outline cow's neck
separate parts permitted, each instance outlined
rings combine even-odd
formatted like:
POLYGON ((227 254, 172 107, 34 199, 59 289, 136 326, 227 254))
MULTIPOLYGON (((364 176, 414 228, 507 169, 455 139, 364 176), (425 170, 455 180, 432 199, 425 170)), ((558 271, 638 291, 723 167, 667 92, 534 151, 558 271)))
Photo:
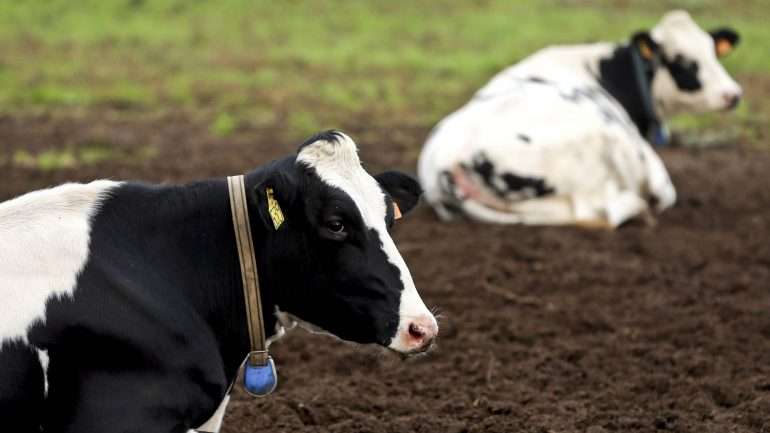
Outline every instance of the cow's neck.
MULTIPOLYGON (((163 234, 171 244, 180 246, 177 251, 184 256, 183 263, 190 267, 185 286, 180 288, 216 336, 228 379, 233 380, 239 366, 250 349, 241 276, 230 206, 226 179, 222 178, 168 189, 165 194, 163 206, 169 209, 169 218, 162 223, 163 234)), ((274 314, 277 294, 270 283, 269 268, 258 265, 266 263, 260 240, 265 234, 263 225, 259 223, 258 216, 250 203, 252 233, 255 239, 254 247, 260 275, 260 287, 266 336, 274 334, 276 319, 274 314)), ((246 187, 248 191, 255 186, 262 176, 261 171, 255 171, 246 176, 246 187)))
POLYGON ((640 69, 638 62, 642 62, 641 58, 634 59, 635 54, 630 45, 619 45, 608 57, 600 58, 598 66, 598 80, 601 86, 615 98, 623 107, 643 137, 648 139, 658 133, 662 127, 661 119, 655 111, 651 91, 652 82, 657 68, 647 67, 640 69))

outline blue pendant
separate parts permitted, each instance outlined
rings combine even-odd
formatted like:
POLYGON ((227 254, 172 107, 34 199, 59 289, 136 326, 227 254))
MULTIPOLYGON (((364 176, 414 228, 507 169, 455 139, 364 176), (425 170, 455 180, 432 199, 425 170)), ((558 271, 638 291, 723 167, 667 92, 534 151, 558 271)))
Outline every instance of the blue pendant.
POLYGON ((268 357, 268 362, 264 365, 252 365, 247 358, 244 367, 244 374, 243 383, 246 391, 253 396, 258 397, 265 397, 274 391, 277 385, 277 375, 274 362, 272 357, 268 357))
POLYGON ((663 125, 659 125, 653 132, 653 146, 663 147, 668 145, 670 140, 670 135, 668 129, 663 125))

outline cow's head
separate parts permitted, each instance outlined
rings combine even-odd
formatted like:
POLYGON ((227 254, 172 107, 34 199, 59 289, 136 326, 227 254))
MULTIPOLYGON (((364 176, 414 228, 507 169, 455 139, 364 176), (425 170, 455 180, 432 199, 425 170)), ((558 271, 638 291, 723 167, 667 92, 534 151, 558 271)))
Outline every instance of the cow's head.
POLYGON ((260 273, 271 275, 270 284, 280 293, 275 300, 281 310, 343 339, 360 343, 377 343, 401 353, 417 353, 429 348, 438 331, 436 320, 420 298, 410 273, 389 232, 397 220, 416 206, 422 189, 413 178, 398 172, 386 172, 373 177, 364 170, 358 157, 356 144, 346 135, 333 131, 316 135, 303 144, 290 168, 276 171, 257 185, 254 192, 265 234, 263 248, 267 249, 260 273), (268 187, 283 211, 286 220, 276 229, 268 210, 268 187))
POLYGON ((739 40, 739 36, 734 30, 723 28, 707 32, 701 29, 685 11, 673 11, 666 14, 658 24, 648 34, 645 42, 644 34, 636 36, 635 41, 643 44, 641 52, 645 55, 658 58, 661 66, 652 83, 652 93, 661 114, 667 115, 685 111, 700 112, 731 109, 736 107, 742 95, 741 87, 733 80, 720 63, 718 58, 726 55, 735 47, 739 40))

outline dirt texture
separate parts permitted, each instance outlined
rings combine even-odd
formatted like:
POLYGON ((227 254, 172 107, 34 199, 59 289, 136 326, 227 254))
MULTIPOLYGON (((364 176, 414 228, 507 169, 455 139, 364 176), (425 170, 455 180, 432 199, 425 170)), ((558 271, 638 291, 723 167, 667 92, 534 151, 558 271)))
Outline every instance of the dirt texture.
MULTIPOLYGON (((275 395, 256 401, 237 390, 226 417, 222 432, 444 432, 770 432, 770 152, 739 145, 731 148, 696 151, 673 149, 661 152, 680 194, 676 207, 661 215, 655 227, 632 223, 614 232, 567 228, 499 227, 466 222, 440 223, 426 206, 403 219, 395 230, 395 236, 426 304, 441 309, 439 344, 427 355, 405 361, 379 347, 362 347, 297 330, 273 347, 281 382, 275 395)), ((172 182, 237 173, 294 150, 298 142, 279 129, 241 129, 227 138, 214 138, 198 120, 181 115, 126 119, 102 115, 0 117, 0 199, 57 183, 102 177, 172 182), (13 156, 21 149, 34 154, 52 149, 76 149, 96 144, 118 150, 122 158, 49 171, 21 163, 13 156)), ((370 169, 398 168, 413 172, 419 147, 428 132, 426 128, 392 128, 379 130, 347 129, 361 145, 363 158, 370 169)))

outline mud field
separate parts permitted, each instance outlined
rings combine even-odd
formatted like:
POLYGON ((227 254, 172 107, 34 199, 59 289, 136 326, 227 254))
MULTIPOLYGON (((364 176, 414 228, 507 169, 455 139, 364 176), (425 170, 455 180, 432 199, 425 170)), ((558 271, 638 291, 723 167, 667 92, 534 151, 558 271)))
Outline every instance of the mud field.
MULTIPOLYGON (((770 153, 740 146, 703 151, 667 150, 663 156, 681 195, 677 206, 660 217, 656 228, 633 223, 614 233, 564 228, 493 227, 464 222, 441 225, 425 206, 398 225, 395 235, 426 303, 441 310, 439 345, 426 356, 405 361, 376 347, 359 347, 297 330, 273 347, 281 382, 273 397, 256 401, 236 392, 222 432, 593 432, 770 432, 770 153)), ((104 177, 170 181, 234 174, 295 149, 297 140, 287 140, 281 130, 242 129, 228 138, 213 138, 193 119, 171 115, 126 121, 106 115, 85 117, 0 117, 0 199, 63 181, 104 177), (77 153, 79 149, 109 148, 121 157, 47 171, 8 156, 23 148, 32 153, 56 147, 77 153)), ((390 128, 379 130, 348 130, 362 146, 362 157, 372 170, 395 167, 412 171, 426 128, 390 128)))

